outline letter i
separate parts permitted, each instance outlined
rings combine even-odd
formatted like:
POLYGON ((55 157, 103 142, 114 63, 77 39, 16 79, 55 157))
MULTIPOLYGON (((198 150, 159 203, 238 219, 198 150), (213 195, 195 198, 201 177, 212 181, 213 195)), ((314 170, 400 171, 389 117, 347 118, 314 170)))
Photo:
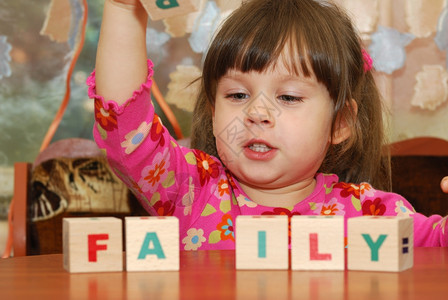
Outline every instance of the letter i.
POLYGON ((261 258, 266 258, 266 231, 259 231, 258 234, 258 257, 261 258))

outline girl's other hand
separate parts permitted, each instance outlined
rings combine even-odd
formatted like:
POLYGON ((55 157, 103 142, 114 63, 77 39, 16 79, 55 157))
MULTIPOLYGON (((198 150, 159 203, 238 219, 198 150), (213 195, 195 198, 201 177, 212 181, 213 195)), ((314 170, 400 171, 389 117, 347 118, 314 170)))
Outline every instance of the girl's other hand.
POLYGON ((444 193, 448 193, 448 176, 447 176, 443 178, 440 184, 441 188, 444 193))

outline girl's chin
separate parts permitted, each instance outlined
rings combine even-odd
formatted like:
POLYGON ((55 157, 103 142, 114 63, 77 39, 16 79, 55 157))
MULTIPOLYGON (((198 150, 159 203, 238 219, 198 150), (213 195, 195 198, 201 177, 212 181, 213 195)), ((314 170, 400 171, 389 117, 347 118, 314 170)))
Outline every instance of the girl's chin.
POLYGON ((263 174, 257 173, 261 175, 257 175, 253 174, 247 175, 248 174, 243 174, 239 177, 237 176, 238 180, 240 183, 254 188, 261 189, 273 189, 280 188, 282 185, 278 181, 279 177, 273 176, 273 174, 263 174))

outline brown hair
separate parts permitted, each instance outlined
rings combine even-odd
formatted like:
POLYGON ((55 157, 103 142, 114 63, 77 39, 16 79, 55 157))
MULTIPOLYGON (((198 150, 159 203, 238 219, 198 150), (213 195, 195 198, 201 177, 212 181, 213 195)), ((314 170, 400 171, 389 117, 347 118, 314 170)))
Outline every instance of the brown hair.
POLYGON ((382 150, 385 140, 382 117, 382 102, 371 71, 364 71, 364 64, 361 41, 349 17, 340 8, 326 1, 304 0, 252 0, 246 2, 238 9, 233 12, 222 26, 210 46, 204 62, 200 93, 193 115, 192 146, 218 157, 212 126, 212 113, 218 81, 232 68, 243 72, 256 71, 261 72, 276 64, 278 59, 284 59, 291 72, 305 76, 315 76, 317 81, 325 85, 334 103, 333 132, 342 119, 351 127, 351 136, 341 144, 331 145, 321 167, 320 172, 337 174, 342 181, 354 183, 368 182, 378 189, 390 190, 390 161, 388 155, 383 155, 382 150), (281 53, 285 47, 289 47, 291 57, 286 57, 281 53), (358 108, 356 116, 350 100, 355 99, 358 108))

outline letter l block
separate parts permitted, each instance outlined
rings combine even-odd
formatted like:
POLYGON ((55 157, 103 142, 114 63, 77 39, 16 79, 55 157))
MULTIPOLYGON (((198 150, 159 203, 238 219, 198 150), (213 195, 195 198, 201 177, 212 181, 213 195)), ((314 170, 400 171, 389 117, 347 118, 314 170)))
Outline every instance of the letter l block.
POLYGON ((72 273, 89 272, 100 272, 123 271, 122 223, 121 219, 110 217, 100 217, 98 218, 63 218, 63 265, 66 270, 72 273))
POLYGON ((353 270, 388 271, 396 272, 405 270, 413 266, 413 246, 414 242, 413 231, 413 218, 409 217, 375 216, 363 216, 348 219, 348 269, 353 270))
POLYGON ((126 270, 129 271, 178 271, 180 263, 179 254, 179 219, 173 216, 160 217, 153 216, 149 217, 125 217, 126 233, 126 270))
POLYGON ((344 234, 344 216, 301 216, 297 215, 292 217, 291 222, 291 270, 344 270, 345 266, 344 234))
POLYGON ((269 216, 237 216, 236 221, 236 269, 288 269, 289 262, 288 249, 288 217, 284 215, 271 215, 269 216))

